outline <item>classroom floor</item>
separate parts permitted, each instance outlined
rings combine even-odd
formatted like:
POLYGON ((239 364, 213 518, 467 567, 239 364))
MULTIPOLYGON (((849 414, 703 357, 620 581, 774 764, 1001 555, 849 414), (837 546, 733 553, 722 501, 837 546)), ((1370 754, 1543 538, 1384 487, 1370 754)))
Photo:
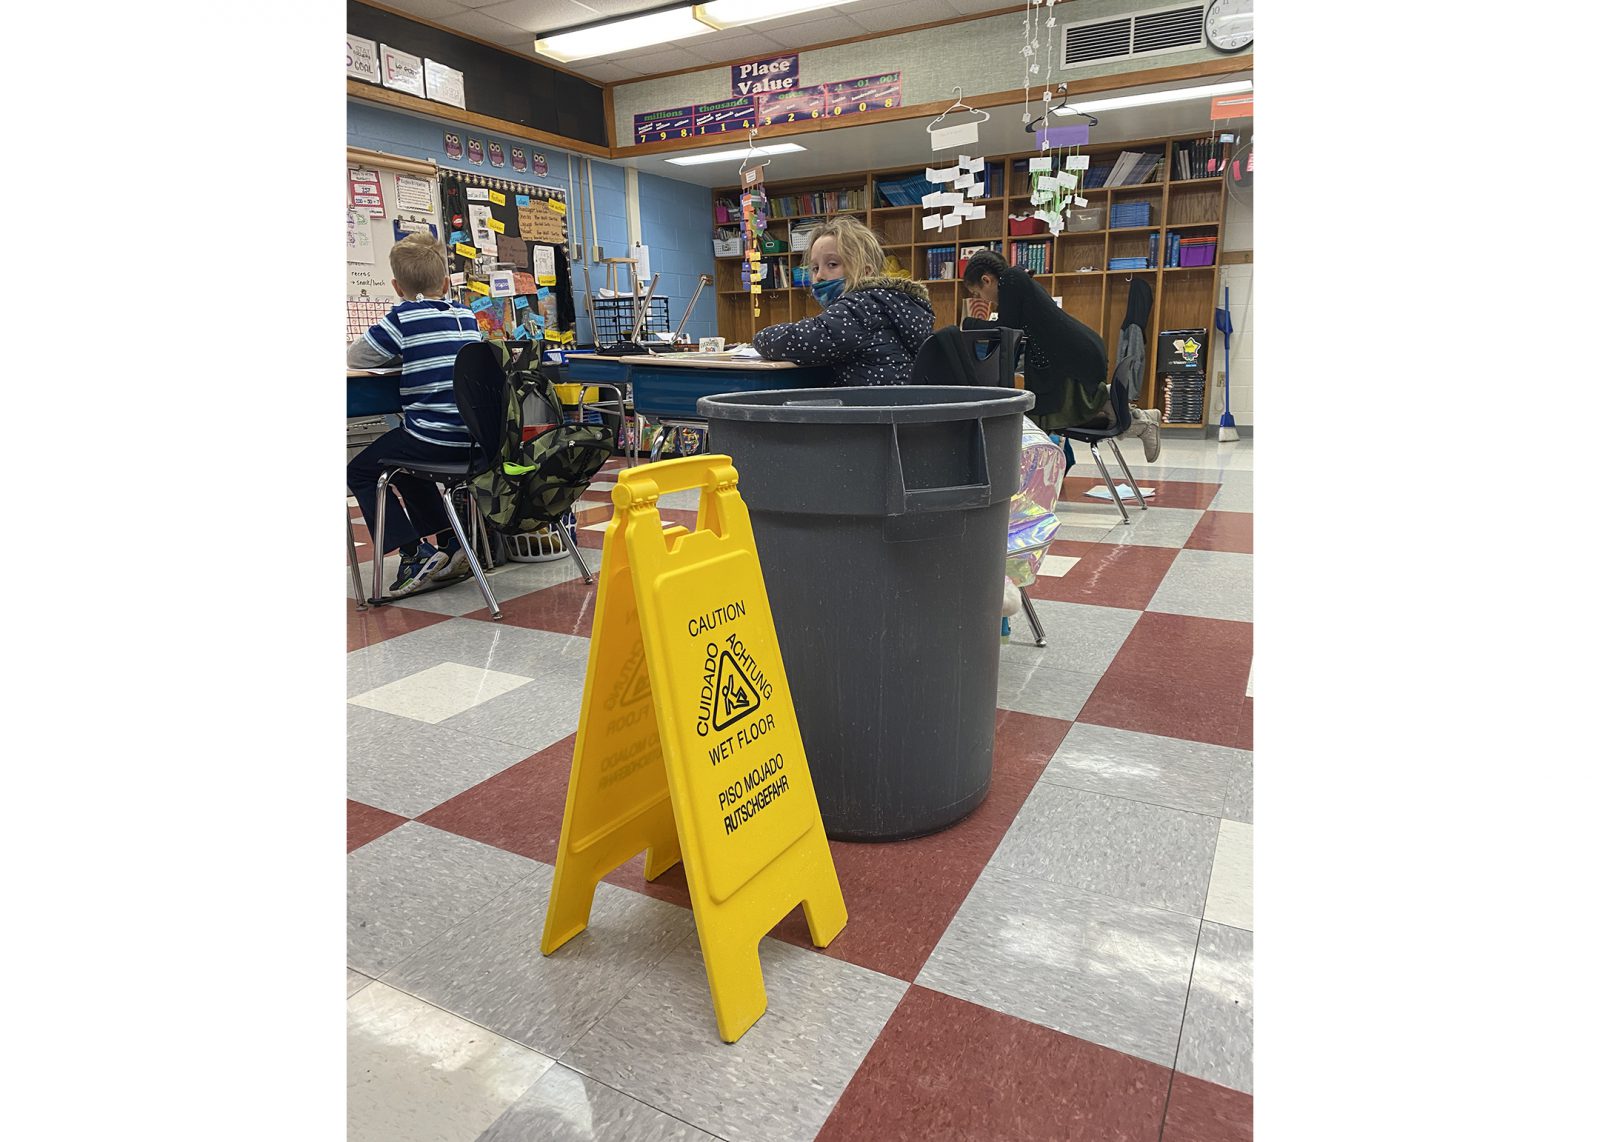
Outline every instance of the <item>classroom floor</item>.
MULTIPOLYGON (((888 845, 832 844, 851 919, 828 950, 811 949, 797 910, 761 944, 769 1010, 736 1045, 719 1041, 680 866, 647 885, 639 857, 600 884, 589 930, 546 959, 538 951, 577 723, 595 598, 571 562, 507 565, 492 576, 505 619, 491 624, 473 581, 367 613, 348 603, 348 1109, 351 1140, 845 1140, 1043 1139, 1232 1142, 1252 1134, 1252 443, 1168 439, 1158 465, 1143 465, 1137 440, 1124 451, 1154 505, 1123 527, 1113 504, 1084 498, 1094 465, 1082 448, 1058 512, 1064 523, 1033 595, 1049 641, 1031 646, 1024 622, 1002 650, 993 785, 985 804, 958 825, 930 837, 888 845)), ((581 515, 593 567, 610 501, 598 482, 581 515)), ((664 516, 693 524, 693 494, 663 498, 664 516)))

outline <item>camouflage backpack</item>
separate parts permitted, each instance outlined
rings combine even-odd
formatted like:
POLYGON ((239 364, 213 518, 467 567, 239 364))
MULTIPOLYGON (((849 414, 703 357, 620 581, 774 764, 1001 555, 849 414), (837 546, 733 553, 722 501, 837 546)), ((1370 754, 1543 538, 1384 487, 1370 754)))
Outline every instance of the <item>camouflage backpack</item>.
POLYGON ((535 368, 507 375, 498 454, 491 465, 470 484, 480 510, 491 529, 507 534, 540 530, 567 513, 616 449, 611 430, 604 425, 557 423, 526 442, 523 438, 523 399, 535 394, 558 411, 561 407, 548 379, 535 368))

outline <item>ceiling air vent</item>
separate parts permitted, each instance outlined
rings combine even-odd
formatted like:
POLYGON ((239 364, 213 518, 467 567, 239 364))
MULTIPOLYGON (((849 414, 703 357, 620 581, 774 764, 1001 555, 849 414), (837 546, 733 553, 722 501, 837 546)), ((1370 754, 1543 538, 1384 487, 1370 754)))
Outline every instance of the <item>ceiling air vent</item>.
POLYGON ((1203 46, 1204 3, 1147 11, 1113 19, 1070 24, 1066 28, 1060 63, 1064 69, 1120 58, 1160 54, 1203 46))

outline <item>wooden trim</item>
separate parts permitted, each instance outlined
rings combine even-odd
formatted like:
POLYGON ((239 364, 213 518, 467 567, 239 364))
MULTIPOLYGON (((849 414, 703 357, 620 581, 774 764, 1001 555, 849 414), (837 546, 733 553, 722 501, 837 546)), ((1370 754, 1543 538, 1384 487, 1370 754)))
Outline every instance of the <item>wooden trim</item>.
POLYGON ((615 119, 613 100, 613 94, 611 86, 604 86, 603 91, 603 109, 605 133, 609 152, 615 154, 617 139, 614 123, 615 119))
POLYGON ((1234 251, 1225 251, 1220 254, 1220 264, 1253 264, 1253 250, 1236 250, 1234 251))
POLYGON ((424 99, 347 77, 347 93, 350 98, 380 104, 519 138, 601 158, 612 158, 613 148, 554 134, 508 121, 424 99))
MULTIPOLYGON (((876 32, 798 47, 781 49, 782 54, 814 51, 902 34, 1021 12, 1028 8, 1029 4, 1017 4, 1006 8, 922 23, 892 30, 876 32)), ((616 82, 608 87, 647 82, 700 71, 714 70, 765 57, 745 55, 717 63, 698 65, 616 82)))
MULTIPOLYGON (((1253 55, 1132 72, 1083 79, 1072 84, 1072 95, 1079 96, 1137 86, 1251 71, 1253 55)), ((880 123, 919 119, 940 114, 950 106, 950 99, 870 113, 870 117, 855 116, 813 120, 758 128, 760 138, 778 138, 880 123)), ((689 139, 671 140, 611 148, 611 158, 624 158, 703 149, 714 144, 703 135, 689 139)), ((963 100, 971 107, 986 108, 1022 103, 1026 95, 1022 88, 980 95, 964 95, 963 100)))
POLYGON ((509 55, 522 58, 598 87, 604 86, 598 81, 536 55, 529 55, 501 44, 495 43, 424 17, 413 12, 401 10, 372 0, 356 0, 361 4, 419 24, 425 25, 459 38, 471 41, 509 55))
POLYGON ((352 166, 374 166, 427 177, 436 177, 439 171, 439 165, 432 159, 422 160, 361 148, 347 146, 347 163, 352 166))

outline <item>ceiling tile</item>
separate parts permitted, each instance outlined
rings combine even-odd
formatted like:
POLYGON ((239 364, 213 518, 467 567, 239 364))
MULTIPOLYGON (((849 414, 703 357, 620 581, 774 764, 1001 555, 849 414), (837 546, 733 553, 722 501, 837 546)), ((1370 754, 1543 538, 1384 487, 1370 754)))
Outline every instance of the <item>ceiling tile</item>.
POLYGON ((637 77, 640 73, 633 69, 612 61, 598 60, 588 60, 566 66, 593 80, 602 83, 615 83, 630 80, 637 77))
MULTIPOLYGON (((944 0, 962 14, 970 15, 997 11, 1003 8, 1013 6, 1015 0, 944 0)), ((1062 7, 1065 8, 1065 0, 1063 0, 1062 7)))
POLYGON ((515 42, 526 42, 529 36, 527 31, 474 11, 467 11, 444 19, 439 22, 448 27, 489 42, 503 45, 515 42))
POLYGON ((461 14, 465 11, 467 6, 459 0, 387 0, 387 5, 405 13, 429 20, 440 21, 449 16, 461 14))
POLYGON ((752 58, 767 55, 779 50, 779 45, 769 37, 756 32, 740 30, 721 33, 696 46, 696 52, 715 62, 752 58))
POLYGON ((679 47, 675 46, 665 50, 653 50, 648 52, 632 53, 619 57, 618 61, 638 70, 640 75, 653 75, 685 68, 693 68, 702 66, 704 61, 685 52, 679 47))
POLYGON ((942 0, 918 0, 914 2, 892 3, 849 12, 849 17, 857 23, 874 32, 894 32, 906 27, 948 19, 959 14, 942 0))
POLYGON ((663 7, 663 0, 580 0, 584 5, 595 10, 599 18, 627 15, 663 7))
POLYGON ((863 36, 868 34, 865 28, 845 16, 835 15, 824 19, 797 24, 787 20, 774 20, 755 26, 756 30, 785 47, 801 47, 813 44, 863 36))
POLYGON ((576 0, 491 0, 478 10, 484 15, 532 32, 544 33, 594 22, 604 17, 591 7, 576 0))

